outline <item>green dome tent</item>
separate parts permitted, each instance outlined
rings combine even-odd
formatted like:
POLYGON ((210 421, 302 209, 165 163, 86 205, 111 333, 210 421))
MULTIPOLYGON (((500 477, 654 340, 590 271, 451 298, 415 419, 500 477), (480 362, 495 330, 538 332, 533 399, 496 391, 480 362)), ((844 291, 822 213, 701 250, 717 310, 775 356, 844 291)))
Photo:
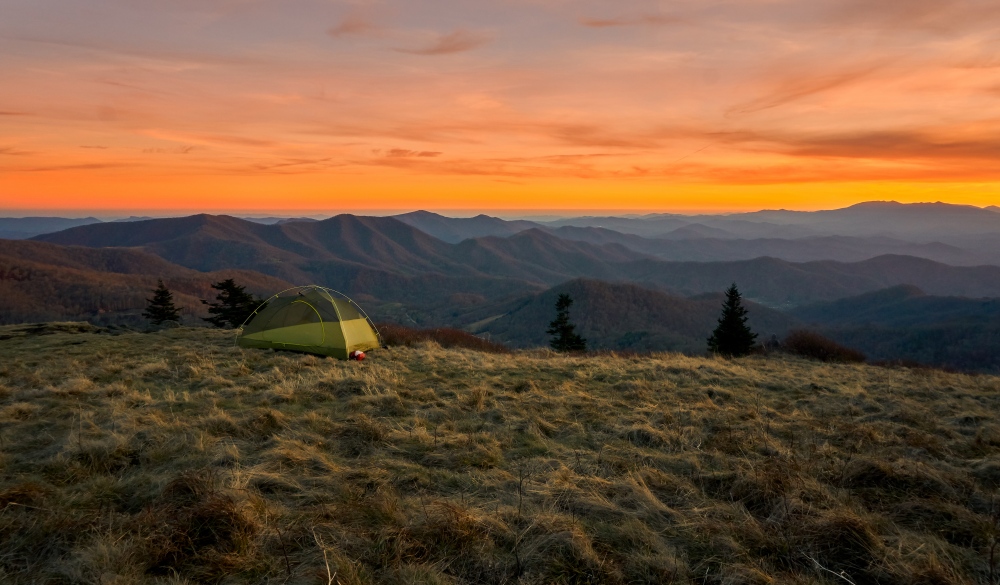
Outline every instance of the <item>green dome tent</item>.
POLYGON ((278 293, 267 300, 246 320, 237 333, 237 344, 242 347, 253 348, 270 348, 305 352, 346 359, 352 351, 376 349, 381 346, 379 334, 363 310, 346 295, 320 286, 310 285, 286 290, 278 293))

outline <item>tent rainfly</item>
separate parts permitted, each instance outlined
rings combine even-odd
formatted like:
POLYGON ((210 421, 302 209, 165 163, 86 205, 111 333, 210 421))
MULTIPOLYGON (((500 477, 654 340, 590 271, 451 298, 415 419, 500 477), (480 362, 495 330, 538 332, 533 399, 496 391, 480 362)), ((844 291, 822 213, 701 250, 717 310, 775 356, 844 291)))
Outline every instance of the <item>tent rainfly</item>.
POLYGON ((291 288, 277 293, 260 306, 246 321, 237 332, 237 344, 242 347, 253 348, 269 348, 304 352, 328 356, 346 360, 351 352, 357 350, 364 351, 381 347, 379 334, 363 310, 347 296, 333 290, 314 285, 291 288))

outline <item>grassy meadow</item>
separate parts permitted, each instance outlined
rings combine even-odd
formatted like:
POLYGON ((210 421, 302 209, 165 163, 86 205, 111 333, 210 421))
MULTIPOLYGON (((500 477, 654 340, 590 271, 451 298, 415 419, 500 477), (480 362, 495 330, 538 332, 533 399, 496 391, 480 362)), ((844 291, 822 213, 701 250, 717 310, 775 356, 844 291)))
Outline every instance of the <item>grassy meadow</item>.
POLYGON ((952 584, 1000 582, 1000 547, 996 547, 1000 514, 1000 378, 931 371, 827 364, 786 357, 753 357, 731 361, 662 354, 650 356, 560 356, 547 351, 496 353, 444 348, 431 341, 373 352, 361 363, 234 347, 232 332, 187 327, 152 333, 99 334, 86 324, 0 327, 0 582, 122 584, 242 583, 267 584, 469 583, 952 584))

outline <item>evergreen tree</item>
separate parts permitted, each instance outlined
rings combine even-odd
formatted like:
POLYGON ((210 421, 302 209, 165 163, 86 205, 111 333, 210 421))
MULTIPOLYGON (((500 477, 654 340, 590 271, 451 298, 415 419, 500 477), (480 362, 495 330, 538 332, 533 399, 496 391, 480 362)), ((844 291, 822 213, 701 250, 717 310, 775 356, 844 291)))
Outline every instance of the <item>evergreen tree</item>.
POLYGON ((149 320, 154 325, 159 325, 166 321, 180 321, 179 308, 174 306, 172 292, 166 287, 161 279, 159 279, 157 288, 153 291, 154 295, 152 299, 147 299, 147 308, 141 315, 149 320))
POLYGON ((212 284, 211 287, 221 292, 215 297, 217 302, 201 301, 204 305, 208 305, 208 312, 213 316, 202 319, 218 327, 224 328, 228 325, 234 328, 240 327, 246 320, 258 307, 263 302, 245 291, 245 286, 236 285, 233 279, 227 279, 220 282, 212 284))
POLYGON ((575 326, 569 320, 569 308, 573 302, 570 295, 564 293, 559 295, 555 305, 557 313, 556 319, 550 323, 547 333, 552 336, 550 345, 554 350, 562 352, 586 350, 586 339, 575 333, 575 326))
POLYGON ((747 325, 747 310, 741 305, 741 296, 734 282, 726 292, 726 299, 723 305, 722 314, 718 321, 718 325, 708 340, 708 348, 710 352, 727 357, 738 357, 748 355, 754 346, 757 334, 753 333, 747 325))

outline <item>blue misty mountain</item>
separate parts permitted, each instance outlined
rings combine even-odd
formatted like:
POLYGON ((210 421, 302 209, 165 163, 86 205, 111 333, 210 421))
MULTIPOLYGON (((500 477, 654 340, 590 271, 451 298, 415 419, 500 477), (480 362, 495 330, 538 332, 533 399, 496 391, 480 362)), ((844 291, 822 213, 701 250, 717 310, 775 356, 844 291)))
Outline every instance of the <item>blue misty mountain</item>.
POLYGON ((728 232, 733 237, 749 239, 762 238, 797 238, 834 235, 865 237, 881 236, 922 243, 932 242, 937 240, 950 243, 960 236, 1000 234, 1000 218, 993 209, 985 209, 972 206, 937 203, 904 204, 895 202, 865 202, 842 209, 811 212, 775 210, 723 215, 704 215, 682 216, 671 214, 647 215, 637 219, 591 217, 566 219, 547 224, 556 227, 570 225, 584 227, 600 227, 648 237, 661 237, 672 231, 694 223, 728 232))
POLYGON ((55 232, 78 226, 101 223, 99 219, 91 217, 77 219, 56 217, 23 217, 19 218, 0 218, 0 239, 27 239, 42 234, 55 232))
POLYGON ((481 214, 470 218, 453 218, 422 210, 409 213, 392 216, 396 219, 448 243, 457 243, 467 239, 488 236, 509 236, 525 230, 540 227, 538 223, 529 221, 519 220, 509 221, 481 214))

